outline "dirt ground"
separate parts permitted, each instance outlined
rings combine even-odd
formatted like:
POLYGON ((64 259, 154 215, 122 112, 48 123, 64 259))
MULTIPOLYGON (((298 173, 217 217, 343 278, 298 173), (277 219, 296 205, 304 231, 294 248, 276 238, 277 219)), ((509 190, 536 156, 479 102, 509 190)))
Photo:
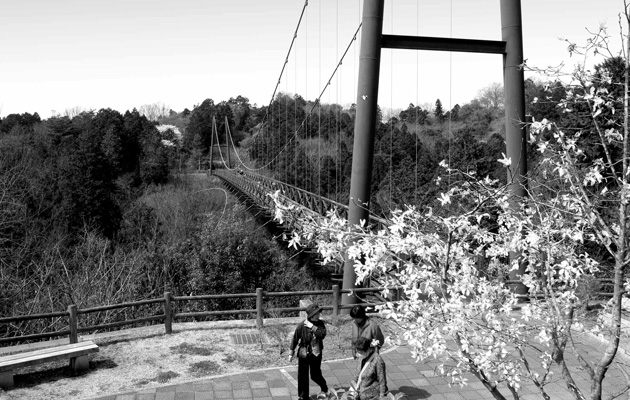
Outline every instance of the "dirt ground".
MULTIPOLYGON (((94 340, 99 346, 99 352, 90 356, 90 370, 75 376, 68 366, 68 360, 43 364, 17 370, 15 376, 15 388, 4 392, 0 389, 0 399, 14 400, 41 399, 86 399, 119 393, 135 391, 241 371, 288 365, 288 341, 300 319, 296 318, 265 319, 265 326, 262 330, 256 329, 254 320, 173 324, 173 334, 165 335, 163 326, 140 328, 112 334, 85 336, 82 340, 94 340), (249 340, 255 344, 234 344, 239 338, 249 340)), ((332 323, 330 316, 324 316, 328 333, 324 343, 324 361, 351 357, 350 349, 352 320, 347 316, 340 317, 337 323, 332 323)), ((376 317, 386 336, 393 336, 395 330, 390 322, 376 317)))

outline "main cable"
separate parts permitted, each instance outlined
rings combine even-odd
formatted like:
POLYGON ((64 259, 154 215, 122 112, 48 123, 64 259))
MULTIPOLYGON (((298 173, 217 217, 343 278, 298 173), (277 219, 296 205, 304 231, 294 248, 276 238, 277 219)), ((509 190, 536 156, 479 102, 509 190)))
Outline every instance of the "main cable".
POLYGON ((284 73, 287 64, 296 39, 297 39, 300 26, 304 16, 306 9, 308 5, 308 0, 305 0, 293 37, 286 56, 275 88, 271 97, 267 111, 260 124, 264 124, 264 122, 267 117, 269 108, 273 102, 284 73))
MULTIPOLYGON (((360 22, 353 36, 345 50, 342 56, 321 92, 319 96, 309 110, 299 126, 295 130, 291 139, 283 147, 273 159, 277 158, 288 146, 292 142, 297 139, 299 133, 305 126, 313 111, 319 104, 322 97, 331 83, 336 74, 353 44, 356 40, 362 26, 360 22)), ((247 166, 237 154, 239 161, 243 167, 250 171, 256 171, 261 170, 270 165, 270 162, 258 168, 252 168, 247 166)), ((297 103, 294 102, 296 109, 295 115, 297 115, 297 103)))

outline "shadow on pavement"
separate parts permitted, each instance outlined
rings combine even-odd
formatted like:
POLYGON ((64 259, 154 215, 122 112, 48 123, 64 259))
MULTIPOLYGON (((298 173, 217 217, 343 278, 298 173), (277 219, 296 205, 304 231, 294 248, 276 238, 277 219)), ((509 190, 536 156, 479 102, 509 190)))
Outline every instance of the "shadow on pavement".
POLYGON ((396 395, 399 393, 404 393, 407 399, 410 400, 427 399, 431 397, 430 393, 420 388, 409 386, 402 386, 397 390, 391 390, 392 394, 396 395))

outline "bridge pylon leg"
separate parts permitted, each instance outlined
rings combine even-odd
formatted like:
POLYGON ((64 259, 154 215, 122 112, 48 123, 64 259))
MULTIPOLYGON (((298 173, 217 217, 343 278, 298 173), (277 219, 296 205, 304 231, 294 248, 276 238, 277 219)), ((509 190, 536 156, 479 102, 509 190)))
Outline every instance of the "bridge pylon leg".
MULTIPOLYGON (((524 80, 524 72, 522 66, 524 58, 523 51, 521 5, 521 0, 500 0, 501 16, 502 38, 506 45, 506 51, 503 58, 505 101, 506 153, 512 162, 508 174, 508 182, 510 195, 510 207, 518 211, 527 195, 527 145, 524 80)), ((523 261, 519 261, 519 269, 510 272, 510 280, 518 280, 525 273, 526 265, 523 261)), ((528 290, 524 283, 512 284, 512 290, 517 294, 527 294, 528 290)), ((518 260, 521 256, 513 251, 509 256, 510 260, 518 260)))
MULTIPOLYGON (((379 78, 381 55, 381 44, 384 9, 384 0, 365 0, 362 18, 362 35, 358 79, 353 151, 348 220, 351 225, 358 225, 361 220, 369 221, 369 210, 370 192, 376 125, 379 78)), ((346 258, 344 265, 343 284, 343 289, 352 289, 360 285, 356 284, 356 274, 354 268, 354 261, 346 258)), ((361 299, 345 294, 342 298, 342 306, 358 303, 361 299)), ((342 313, 348 313, 350 308, 342 308, 342 313)))

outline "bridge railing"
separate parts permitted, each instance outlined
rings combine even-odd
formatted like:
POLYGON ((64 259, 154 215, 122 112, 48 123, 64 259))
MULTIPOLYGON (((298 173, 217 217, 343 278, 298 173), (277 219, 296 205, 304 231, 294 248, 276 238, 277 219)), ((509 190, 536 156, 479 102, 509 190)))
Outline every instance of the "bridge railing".
MULTIPOLYGON (((166 292, 162 298, 153 299, 80 309, 75 305, 70 305, 66 311, 0 318, 0 330, 17 322, 40 319, 63 318, 68 318, 67 329, 51 332, 15 336, 0 338, 0 346, 12 343, 49 339, 56 337, 68 336, 70 343, 77 343, 79 333, 109 330, 125 326, 143 324, 150 322, 163 321, 165 328, 165 333, 171 334, 173 320, 191 318, 202 318, 231 315, 255 315, 257 328, 263 328, 265 312, 272 315, 280 313, 306 311, 304 307, 266 308, 263 300, 276 297, 327 296, 332 296, 332 301, 328 304, 321 305, 323 310, 332 310, 333 319, 337 318, 341 309, 349 308, 355 305, 342 305, 340 300, 342 294, 357 293, 370 293, 383 291, 383 287, 373 288, 342 289, 337 285, 333 285, 331 290, 324 290, 289 292, 267 292, 258 287, 254 293, 201 295, 195 296, 172 296, 170 292, 166 292), (100 312, 116 309, 137 307, 148 304, 161 304, 163 308, 163 313, 139 318, 98 325, 84 326, 80 323, 80 316, 100 312), (256 298, 256 309, 249 309, 185 312, 175 312, 176 303, 182 302, 207 301, 236 298, 256 298)), ((360 303, 367 306, 383 304, 383 302, 360 303)))
MULTIPOLYGON (((213 173, 229 185, 237 189, 246 195, 260 207, 266 210, 270 215, 274 214, 276 205, 270 194, 278 192, 285 202, 294 204, 321 216, 332 210, 343 218, 348 218, 348 206, 275 179, 247 171, 235 170, 218 170, 213 173)), ((370 215, 369 226, 376 231, 381 230, 389 225, 387 220, 370 215)), ((372 278, 369 283, 370 287, 382 287, 382 282, 372 278)), ((381 297, 375 295, 377 299, 381 297)))
MULTIPOLYGON (((221 170, 214 173, 230 184, 247 194, 258 204, 273 214, 275 205, 269 194, 279 190, 281 195, 287 201, 301 206, 321 215, 325 215, 327 211, 334 210, 342 217, 347 217, 348 211, 348 206, 344 205, 323 197, 274 179, 246 171, 234 172, 236 171, 221 170)), ((387 220, 372 216, 370 216, 370 226, 378 230, 385 228, 389 225, 387 220)), ((377 277, 373 277, 370 283, 371 286, 381 287, 384 283, 377 277)), ((604 290, 593 294, 603 297, 610 297, 611 293, 604 290)), ((596 278, 603 286, 610 285, 610 279, 596 278)), ((535 296, 540 297, 541 295, 524 294, 517 297, 525 298, 535 296)), ((521 282, 515 281, 506 281, 507 284, 515 284, 521 282)))
MULTIPOLYGON (((308 209, 320 215, 325 216, 328 211, 333 210, 342 218, 348 218, 348 206, 275 179, 247 171, 223 170, 216 170, 214 174, 245 193, 260 206, 272 213, 275 207, 274 200, 268 195, 278 191, 283 198, 288 201, 308 209)), ((370 215, 369 225, 374 229, 379 230, 385 228, 388 224, 387 220, 370 215)))

